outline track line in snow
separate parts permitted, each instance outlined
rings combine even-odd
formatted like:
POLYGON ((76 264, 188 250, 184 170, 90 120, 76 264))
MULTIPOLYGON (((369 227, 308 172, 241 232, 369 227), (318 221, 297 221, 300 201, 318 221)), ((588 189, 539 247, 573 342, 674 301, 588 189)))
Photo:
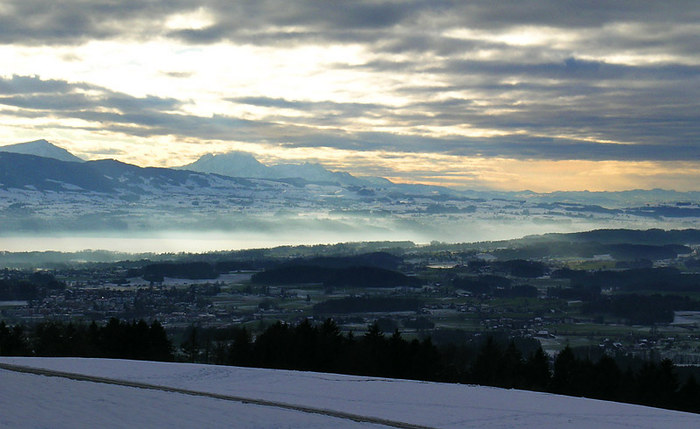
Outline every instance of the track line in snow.
POLYGON ((403 429, 436 429, 430 427, 403 422, 326 409, 310 407, 274 401, 213 393, 138 382, 71 373, 4 363, 0 363, 0 369, 22 373, 54 377, 59 377, 79 381, 83 381, 129 387, 142 389, 153 390, 197 396, 262 406, 273 407, 289 410, 312 414, 316 414, 364 423, 368 423, 403 429))

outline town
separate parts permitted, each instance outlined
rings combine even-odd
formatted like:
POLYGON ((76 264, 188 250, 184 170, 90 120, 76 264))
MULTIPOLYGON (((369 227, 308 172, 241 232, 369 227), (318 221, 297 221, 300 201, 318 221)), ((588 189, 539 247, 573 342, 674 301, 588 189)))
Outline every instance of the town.
POLYGON ((466 343, 487 335, 536 340, 552 356, 567 345, 597 356, 608 354, 655 360, 668 359, 683 365, 700 363, 700 268, 698 231, 615 231, 600 233, 557 234, 503 242, 416 245, 409 242, 353 243, 330 246, 294 246, 248 251, 160 256, 161 260, 140 259, 115 262, 67 262, 4 268, 0 273, 0 317, 7 325, 52 322, 105 324, 109 319, 159 321, 179 345, 191 329, 211 330, 241 327, 257 334, 278 321, 295 325, 306 319, 316 324, 332 318, 342 332, 362 333, 373 323, 388 335, 398 330, 405 338, 431 338, 435 344, 466 343))

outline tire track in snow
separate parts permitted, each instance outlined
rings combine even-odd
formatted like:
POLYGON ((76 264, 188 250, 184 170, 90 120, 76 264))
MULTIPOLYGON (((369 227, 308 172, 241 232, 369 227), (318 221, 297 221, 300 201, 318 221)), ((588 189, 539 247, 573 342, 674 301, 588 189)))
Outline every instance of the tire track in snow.
POLYGON ((306 413, 316 414, 364 423, 368 423, 403 429, 436 429, 430 427, 403 422, 326 409, 311 407, 261 399, 249 398, 240 396, 220 394, 144 383, 65 372, 4 363, 0 363, 0 369, 22 373, 53 377, 59 377, 79 381, 83 381, 167 392, 197 396, 262 406, 273 407, 306 413))

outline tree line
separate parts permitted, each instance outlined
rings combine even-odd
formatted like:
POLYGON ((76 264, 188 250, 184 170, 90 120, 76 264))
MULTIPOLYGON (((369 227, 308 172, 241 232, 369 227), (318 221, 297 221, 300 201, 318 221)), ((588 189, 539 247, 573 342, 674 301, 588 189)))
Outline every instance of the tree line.
POLYGON ((12 271, 5 269, 0 280, 0 300, 24 300, 28 301, 43 298, 47 293, 47 291, 65 290, 65 284, 59 281, 50 273, 38 271, 30 274, 12 271))
POLYGON ((671 360, 648 361, 631 365, 624 359, 617 360, 604 354, 594 361, 588 356, 579 357, 568 345, 551 360, 538 343, 534 349, 527 339, 516 338, 505 341, 489 336, 476 343, 435 345, 431 338, 406 340, 398 330, 386 336, 377 323, 371 324, 363 335, 343 334, 331 318, 322 323, 314 324, 307 320, 295 325, 277 322, 255 337, 244 327, 221 329, 204 329, 190 326, 182 344, 187 361, 242 366, 326 372, 481 385, 539 391, 645 405, 700 413, 700 389, 693 375, 681 380, 671 360), (531 350, 525 355, 523 349, 531 350))
POLYGON ((0 320, 0 355, 5 356, 88 357, 167 361, 173 360, 173 347, 163 326, 156 320, 149 324, 143 320, 128 322, 112 318, 105 325, 79 323, 45 322, 29 327, 19 325, 9 326, 0 320))
POLYGON ((306 319, 295 325, 277 322, 255 336, 245 327, 215 328, 200 328, 192 325, 185 331, 179 349, 176 354, 164 328, 156 321, 149 324, 142 320, 129 322, 113 318, 105 325, 55 322, 41 323, 29 328, 21 325, 9 326, 0 320, 0 356, 73 356, 170 361, 174 359, 205 363, 324 372, 470 384, 539 391, 645 405, 700 413, 700 389, 693 375, 681 380, 671 360, 649 361, 625 367, 614 358, 604 354, 594 361, 589 355, 579 356, 568 345, 551 360, 538 343, 528 339, 485 336, 480 341, 435 345, 430 337, 406 340, 397 329, 390 335, 385 335, 377 323, 371 324, 363 335, 343 334, 332 319, 315 324, 306 319))

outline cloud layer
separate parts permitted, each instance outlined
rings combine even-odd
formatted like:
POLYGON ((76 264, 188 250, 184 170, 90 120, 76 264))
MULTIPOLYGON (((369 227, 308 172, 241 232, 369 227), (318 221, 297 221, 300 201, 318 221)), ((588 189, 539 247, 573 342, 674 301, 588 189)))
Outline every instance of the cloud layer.
POLYGON ((297 1, 158 1, 138 2, 67 0, 50 3, 33 0, 9 1, 0 6, 0 49, 17 59, 0 73, 0 113, 14 129, 63 125, 64 129, 97 130, 127 139, 168 138, 174 141, 201 142, 201 153, 211 141, 244 143, 278 149, 282 158, 286 150, 330 150, 348 155, 363 152, 452 157, 550 161, 691 162, 700 160, 700 8, 695 1, 618 1, 614 2, 546 1, 297 1), (47 68, 36 69, 42 54, 47 68))

